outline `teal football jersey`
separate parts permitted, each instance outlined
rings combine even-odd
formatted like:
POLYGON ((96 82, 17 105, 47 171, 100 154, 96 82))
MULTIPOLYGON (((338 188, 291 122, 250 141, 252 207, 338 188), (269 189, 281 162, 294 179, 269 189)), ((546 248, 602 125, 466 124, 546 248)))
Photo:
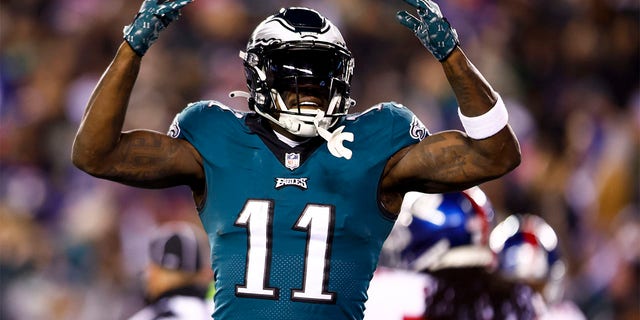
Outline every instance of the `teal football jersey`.
POLYGON ((263 118, 254 113, 234 111, 213 101, 203 101, 188 105, 174 120, 168 135, 188 140, 202 156, 206 179, 206 201, 198 212, 211 244, 211 258, 216 286, 214 320, 251 319, 362 319, 368 286, 376 267, 381 247, 395 221, 380 206, 377 192, 382 173, 388 158, 402 148, 418 142, 429 133, 408 108, 392 103, 381 104, 362 113, 348 116, 343 120, 344 132, 353 132, 355 140, 343 144, 354 152, 350 160, 332 156, 321 138, 313 138, 295 147, 291 147, 278 140, 263 118))

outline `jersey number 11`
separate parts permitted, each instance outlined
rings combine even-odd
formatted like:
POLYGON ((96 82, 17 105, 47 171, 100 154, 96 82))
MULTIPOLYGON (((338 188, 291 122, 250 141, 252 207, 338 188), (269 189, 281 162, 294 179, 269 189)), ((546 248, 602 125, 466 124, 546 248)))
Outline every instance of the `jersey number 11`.
MULTIPOLYGON (((307 233, 307 238, 302 289, 291 289, 291 301, 334 303, 336 293, 327 291, 328 282, 330 247, 333 232, 334 214, 333 206, 308 203, 292 229, 307 233)), ((250 199, 245 204, 234 225, 247 229, 248 239, 248 245, 247 262, 245 274, 245 283, 241 285, 236 285, 236 296, 269 299, 279 299, 279 288, 270 287, 268 282, 271 262, 272 232, 273 210, 274 206, 272 200, 264 200, 250 199)))

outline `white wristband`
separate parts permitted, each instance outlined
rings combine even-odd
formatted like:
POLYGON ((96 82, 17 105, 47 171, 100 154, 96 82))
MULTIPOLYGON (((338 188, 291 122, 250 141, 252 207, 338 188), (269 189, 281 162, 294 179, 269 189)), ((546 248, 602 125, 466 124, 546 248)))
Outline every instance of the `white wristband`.
POLYGON ((463 126, 468 136, 474 139, 484 139, 495 134, 504 128, 508 123, 508 113, 505 105, 501 97, 498 95, 498 99, 494 106, 487 112, 479 116, 471 117, 464 116, 458 107, 458 113, 463 126))

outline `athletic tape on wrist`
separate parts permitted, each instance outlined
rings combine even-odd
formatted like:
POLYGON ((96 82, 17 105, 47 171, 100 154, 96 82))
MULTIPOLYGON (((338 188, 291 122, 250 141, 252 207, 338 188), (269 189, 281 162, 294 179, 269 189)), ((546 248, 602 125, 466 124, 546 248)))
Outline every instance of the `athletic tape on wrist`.
POLYGON ((468 117, 462 114, 460 108, 458 108, 458 114, 467 135, 474 139, 484 139, 495 134, 504 128, 508 123, 508 113, 505 105, 501 97, 498 95, 498 99, 494 106, 487 112, 479 116, 472 117, 468 117))

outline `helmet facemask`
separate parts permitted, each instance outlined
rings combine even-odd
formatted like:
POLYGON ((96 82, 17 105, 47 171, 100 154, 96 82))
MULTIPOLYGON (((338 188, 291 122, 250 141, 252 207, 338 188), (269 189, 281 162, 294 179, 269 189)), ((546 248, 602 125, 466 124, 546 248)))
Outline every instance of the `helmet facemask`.
POLYGON ((353 68, 353 60, 347 52, 339 50, 332 46, 303 41, 296 43, 289 43, 261 50, 263 52, 250 52, 245 55, 253 58, 245 59, 245 70, 254 101, 252 107, 257 112, 295 135, 303 137, 311 137, 319 135, 313 123, 317 119, 320 127, 327 130, 333 129, 354 103, 349 97, 350 79, 353 68), (325 116, 316 119, 319 110, 323 111, 325 116))

